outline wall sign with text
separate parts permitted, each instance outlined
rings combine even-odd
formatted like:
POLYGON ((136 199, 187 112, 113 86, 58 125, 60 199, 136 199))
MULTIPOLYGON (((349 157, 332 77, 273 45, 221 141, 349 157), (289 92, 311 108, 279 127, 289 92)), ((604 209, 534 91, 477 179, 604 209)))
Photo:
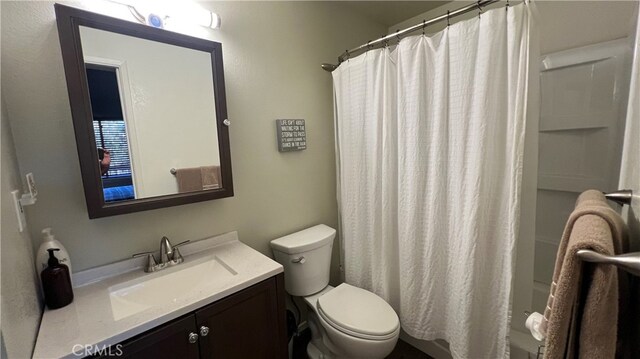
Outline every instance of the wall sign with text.
POLYGON ((276 121, 278 148, 279 152, 297 151, 306 149, 306 133, 305 120, 301 119, 280 119, 276 121))

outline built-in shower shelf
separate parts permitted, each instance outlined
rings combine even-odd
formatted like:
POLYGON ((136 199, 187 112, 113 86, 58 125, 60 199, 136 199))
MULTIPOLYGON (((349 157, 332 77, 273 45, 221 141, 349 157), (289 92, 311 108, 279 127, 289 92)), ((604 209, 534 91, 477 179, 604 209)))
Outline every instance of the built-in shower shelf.
POLYGON ((554 238, 538 235, 536 233, 535 239, 537 242, 541 242, 552 245, 558 246, 560 238, 554 238))
MULTIPOLYGON (((533 283, 532 307, 533 311, 543 313, 546 306, 549 295, 550 289, 550 284, 534 280, 533 283)), ((551 278, 548 279, 551 281, 551 278)))
POLYGON ((578 127, 567 127, 545 128, 540 128, 539 131, 541 133, 557 132, 570 131, 579 131, 600 130, 606 129, 609 127, 607 126, 597 125, 589 126, 581 125, 578 127))
POLYGON ((601 178, 582 176, 556 175, 540 173, 538 177, 538 189, 570 192, 579 193, 589 189, 600 188, 608 188, 608 182, 601 178))

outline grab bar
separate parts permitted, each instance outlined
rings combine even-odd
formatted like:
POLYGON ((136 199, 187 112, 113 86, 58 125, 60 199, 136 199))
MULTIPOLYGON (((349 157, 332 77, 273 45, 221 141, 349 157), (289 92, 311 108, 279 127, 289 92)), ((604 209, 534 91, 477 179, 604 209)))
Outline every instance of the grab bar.
MULTIPOLYGON (((640 276, 640 252, 635 252, 612 256, 603 254, 587 249, 579 249, 576 253, 581 260, 588 262, 614 265, 636 276, 640 276)), ((626 189, 609 193, 605 193, 605 197, 610 200, 622 205, 630 205, 633 197, 633 193, 632 190, 626 189)))
POLYGON ((577 256, 582 260, 588 262, 614 265, 636 276, 640 276, 640 252, 635 252, 612 256, 606 255, 587 249, 581 249, 577 251, 577 256))
POLYGON ((605 197, 610 200, 615 202, 621 205, 630 205, 632 200, 633 194, 632 190, 626 189, 625 190, 621 190, 609 193, 605 193, 605 197))

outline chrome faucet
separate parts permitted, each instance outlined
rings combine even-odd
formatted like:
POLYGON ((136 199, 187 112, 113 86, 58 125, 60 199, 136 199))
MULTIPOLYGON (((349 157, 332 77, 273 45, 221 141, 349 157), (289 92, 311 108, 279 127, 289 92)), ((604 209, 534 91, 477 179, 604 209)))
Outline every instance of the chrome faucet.
POLYGON ((182 263, 184 260, 180 252, 178 247, 186 244, 190 242, 189 240, 180 243, 174 246, 172 246, 169 240, 166 236, 163 236, 160 242, 160 263, 157 262, 153 252, 146 252, 138 253, 133 255, 134 258, 143 256, 147 256, 147 264, 145 267, 144 271, 148 273, 157 271, 175 265, 182 263))
POLYGON ((169 237, 163 236, 160 242, 160 260, 161 258, 160 264, 163 265, 168 265, 168 263, 172 260, 173 250, 170 242, 168 238, 169 237))

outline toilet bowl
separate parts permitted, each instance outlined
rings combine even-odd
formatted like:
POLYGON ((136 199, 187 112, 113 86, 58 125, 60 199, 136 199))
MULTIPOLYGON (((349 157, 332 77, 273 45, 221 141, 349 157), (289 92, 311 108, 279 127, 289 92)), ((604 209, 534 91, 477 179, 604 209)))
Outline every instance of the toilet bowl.
POLYGON ((328 285, 331 253, 335 230, 325 225, 320 225, 273 240, 271 244, 276 260, 284 266, 285 276, 285 290, 292 295, 302 297, 309 309, 308 322, 313 337, 307 348, 307 353, 311 359, 350 358, 367 358, 374 359, 386 357, 393 350, 398 339, 400 328, 398 316, 389 304, 372 292, 344 283, 334 288, 328 285))
POLYGON ((319 332, 320 336, 312 336, 312 340, 307 351, 310 358, 384 358, 392 351, 397 342, 400 330, 399 320, 394 310, 383 299, 368 291, 344 283, 335 288, 329 286, 316 295, 308 296, 303 298, 309 309, 308 319, 312 333, 314 329, 319 332), (315 350, 310 345, 314 345, 323 356, 314 356, 315 350), (318 345, 318 339, 321 339, 322 346, 318 345))

